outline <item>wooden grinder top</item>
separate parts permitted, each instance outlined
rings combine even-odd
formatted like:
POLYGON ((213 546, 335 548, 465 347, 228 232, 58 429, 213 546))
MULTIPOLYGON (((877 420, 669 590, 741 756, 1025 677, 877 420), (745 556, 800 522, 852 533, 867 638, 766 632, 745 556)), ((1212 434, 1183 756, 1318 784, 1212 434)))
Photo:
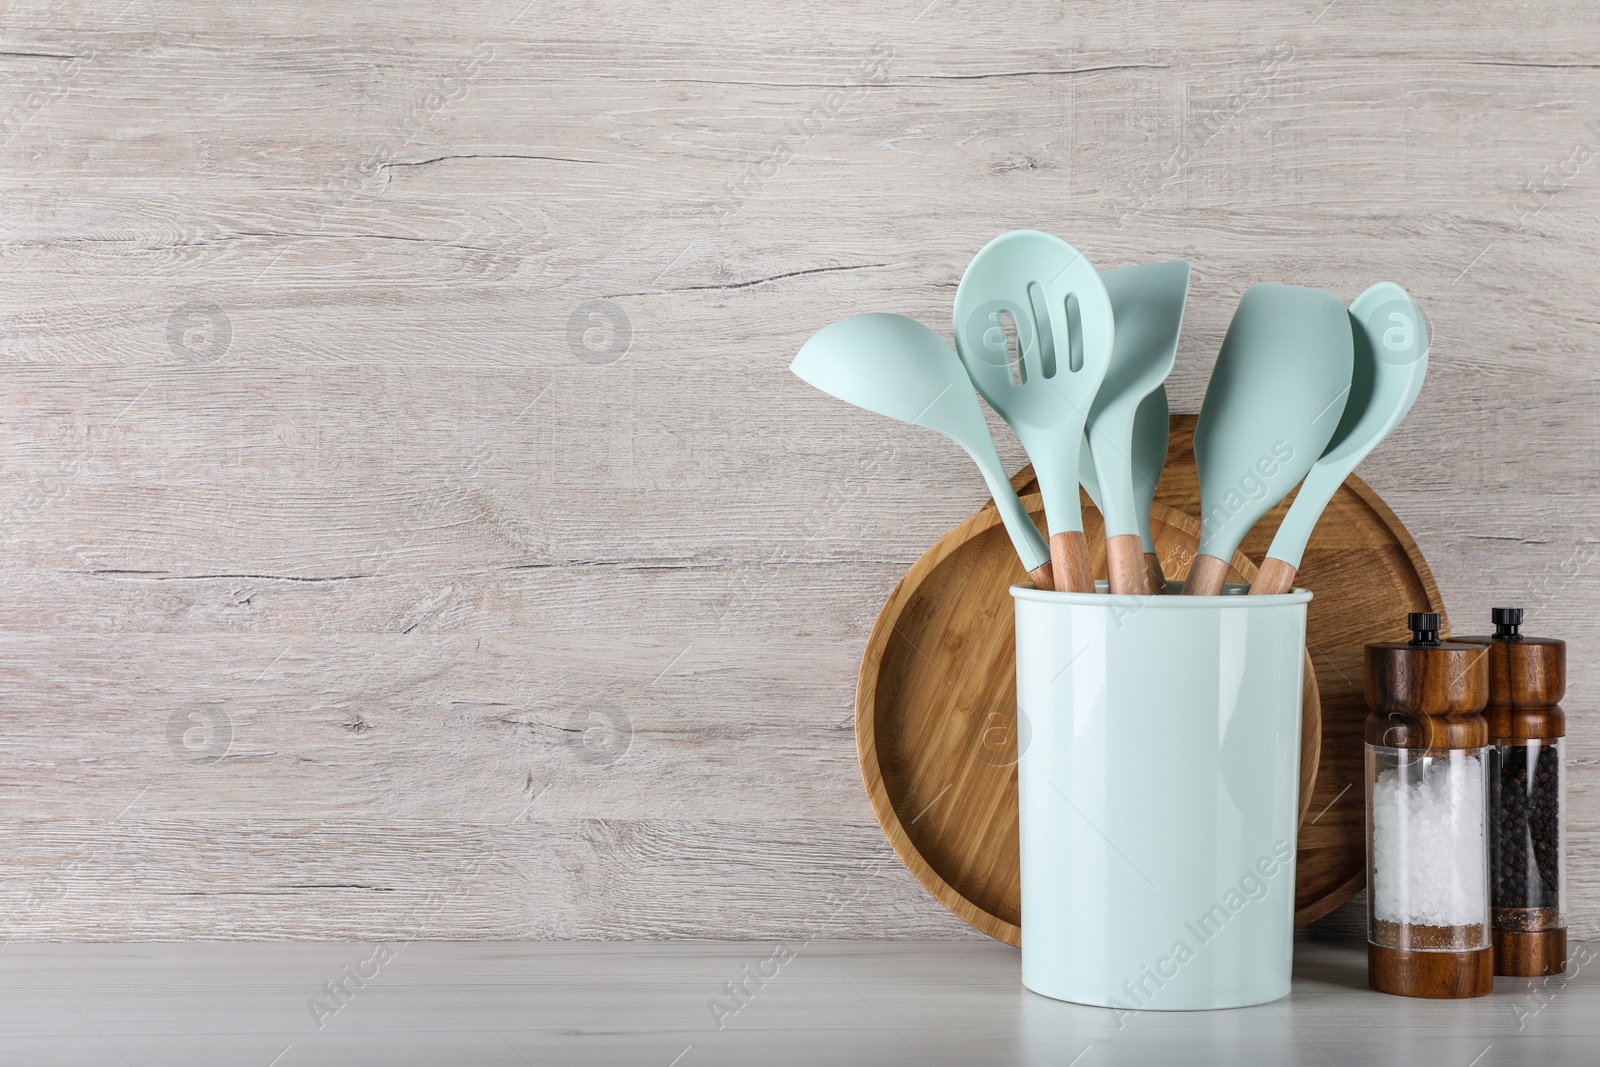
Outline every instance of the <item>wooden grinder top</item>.
POLYGON ((1489 680, 1489 705, 1495 709, 1532 710, 1555 708, 1564 696, 1566 680, 1566 643, 1560 639, 1527 636, 1520 633, 1525 611, 1519 608, 1494 608, 1491 616, 1497 630, 1494 635, 1462 637, 1456 640, 1487 648, 1489 680))
POLYGON ((1488 659, 1481 644, 1438 640, 1439 615, 1431 613, 1411 613, 1407 619, 1414 636, 1409 642, 1379 642, 1365 646, 1365 697, 1371 714, 1366 725, 1366 741, 1370 744, 1399 748, 1457 749, 1482 747, 1488 743, 1488 727, 1481 714, 1489 701, 1488 659))

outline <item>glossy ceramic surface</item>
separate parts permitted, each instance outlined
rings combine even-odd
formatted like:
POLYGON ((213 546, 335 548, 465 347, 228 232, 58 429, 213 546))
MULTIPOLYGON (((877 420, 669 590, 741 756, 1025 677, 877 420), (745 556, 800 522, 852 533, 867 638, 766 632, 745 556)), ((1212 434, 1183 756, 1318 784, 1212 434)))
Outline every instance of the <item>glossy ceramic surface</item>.
POLYGON ((1248 598, 1237 584, 1221 597, 1146 597, 1056 593, 1013 585, 1016 617, 1023 983, 1039 994, 1080 1003, 1134 1009, 1210 1009, 1264 1003, 1288 993, 1291 971, 1304 631, 1309 591, 1248 598))

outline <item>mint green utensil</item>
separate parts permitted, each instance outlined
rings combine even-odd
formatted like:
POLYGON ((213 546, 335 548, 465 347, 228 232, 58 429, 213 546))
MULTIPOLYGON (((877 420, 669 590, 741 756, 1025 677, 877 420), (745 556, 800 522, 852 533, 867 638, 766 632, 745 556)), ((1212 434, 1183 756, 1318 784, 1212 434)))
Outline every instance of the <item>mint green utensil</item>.
POLYGON ((1367 289, 1348 309, 1354 336, 1354 367, 1349 398, 1333 436, 1323 454, 1311 468, 1273 540, 1250 592, 1254 594, 1282 593, 1291 588, 1311 533, 1327 504, 1356 466, 1391 433, 1411 408, 1426 376, 1429 346, 1427 328, 1418 306, 1398 284, 1384 281, 1367 289))
POLYGON ((943 338, 923 324, 899 315, 875 313, 847 317, 819 330, 802 347, 789 369, 820 390, 864 409, 934 430, 957 442, 978 465, 1019 556, 1038 588, 1053 589, 1048 547, 1018 498, 996 451, 976 395, 959 358, 943 338))
POLYGON ((1220 595, 1231 558, 1249 529, 1303 479, 1324 451, 1341 419, 1352 381, 1353 342, 1350 318, 1340 298, 1323 290, 1261 283, 1247 290, 1236 309, 1210 380, 1193 439, 1202 505, 1200 544, 1183 589, 1187 595, 1220 595))
POLYGON ((1100 494, 1095 499, 1105 521, 1105 546, 1109 589, 1114 594, 1154 593, 1147 581, 1143 542, 1148 541, 1148 503, 1145 503, 1142 539, 1133 448, 1137 412, 1142 402, 1163 384, 1173 367, 1191 270, 1186 262, 1168 262, 1103 271, 1100 275, 1112 304, 1116 326, 1114 349, 1106 375, 1093 401, 1087 422, 1088 441, 1100 494))
MULTIPOLYGON (((1164 467, 1168 448, 1169 414, 1167 395, 1163 385, 1148 395, 1139 406, 1135 415, 1132 455, 1137 518, 1146 576, 1147 592, 1158 594, 1166 592, 1166 580, 1153 541, 1150 523, 1150 513, 1158 483, 1164 467)), ((1080 480, 1098 509, 1101 505, 1098 481, 1087 440, 1080 463, 1080 480)))
POLYGON ((972 383, 1017 434, 1032 460, 1043 500, 1057 590, 1094 592, 1079 503, 1078 474, 1086 420, 1109 364, 1114 346, 1114 318, 1106 288, 1090 262, 1070 244, 1038 230, 1006 232, 988 243, 970 263, 958 287, 954 309, 956 349, 972 383))
POLYGON ((1147 590, 1157 595, 1167 592, 1165 575, 1153 542, 1150 523, 1150 514, 1157 486, 1166 462, 1170 420, 1167 394, 1163 385, 1148 396, 1140 405, 1135 417, 1133 453, 1137 502, 1137 515, 1146 569, 1147 590))

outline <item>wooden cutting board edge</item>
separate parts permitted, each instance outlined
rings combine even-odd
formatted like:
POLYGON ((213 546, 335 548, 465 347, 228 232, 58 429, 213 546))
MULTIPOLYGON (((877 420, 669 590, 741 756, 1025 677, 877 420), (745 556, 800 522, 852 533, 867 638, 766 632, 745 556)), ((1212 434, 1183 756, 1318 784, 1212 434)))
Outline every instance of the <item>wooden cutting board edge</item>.
POLYGON ((992 503, 945 534, 910 568, 893 589, 870 634, 858 671, 855 723, 859 765, 867 793, 878 822, 898 857, 929 893, 955 915, 979 931, 1014 946, 1020 946, 1020 927, 984 911, 951 886, 929 865, 907 835, 887 789, 877 758, 875 720, 878 672, 888 642, 910 598, 899 595, 908 582, 917 587, 954 550, 998 520, 992 503))

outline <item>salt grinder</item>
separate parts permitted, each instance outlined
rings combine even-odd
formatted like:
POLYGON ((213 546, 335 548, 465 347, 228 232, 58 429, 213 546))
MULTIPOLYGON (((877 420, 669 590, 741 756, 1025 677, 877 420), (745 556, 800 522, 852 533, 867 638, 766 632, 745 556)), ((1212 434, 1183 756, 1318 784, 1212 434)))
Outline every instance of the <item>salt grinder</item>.
POLYGON ((1490 938, 1488 844, 1489 729, 1483 712, 1489 697, 1489 665, 1482 645, 1439 640, 1440 617, 1432 612, 1408 615, 1411 641, 1373 643, 1365 647, 1365 696, 1370 712, 1365 725, 1369 985, 1376 990, 1397 995, 1436 998, 1476 997, 1492 992, 1494 954, 1490 938))
POLYGON ((1563 767, 1565 716, 1559 705, 1565 690, 1565 642, 1554 639, 1521 635, 1524 612, 1518 608, 1496 608, 1492 610, 1493 636, 1460 638, 1487 648, 1490 698, 1486 713, 1491 745, 1490 782, 1491 901, 1496 975, 1532 977, 1558 975, 1566 969, 1567 939, 1562 904, 1565 894, 1564 787, 1563 767))

